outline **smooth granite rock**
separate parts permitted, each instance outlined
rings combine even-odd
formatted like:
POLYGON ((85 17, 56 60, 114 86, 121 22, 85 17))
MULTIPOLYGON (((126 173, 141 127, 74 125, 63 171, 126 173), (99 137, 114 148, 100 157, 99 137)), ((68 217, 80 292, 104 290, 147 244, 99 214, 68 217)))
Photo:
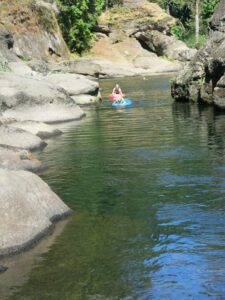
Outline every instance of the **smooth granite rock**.
POLYGON ((0 241, 0 256, 14 254, 26 249, 46 234, 53 226, 53 222, 71 213, 71 211, 48 186, 35 174, 25 171, 10 171, 0 169, 0 241))
POLYGON ((98 94, 99 86, 98 82, 91 80, 90 80, 86 77, 82 75, 66 73, 58 73, 54 74, 50 74, 48 75, 43 79, 53 84, 66 90, 70 96, 83 94, 96 95, 98 94))
POLYGON ((42 78, 34 78, 27 76, 19 76, 12 73, 2 73, 0 76, 0 110, 2 110, 2 115, 7 118, 14 118, 20 121, 29 120, 51 123, 67 121, 79 119, 85 115, 83 111, 75 104, 72 98, 70 98, 67 92, 61 88, 48 82, 42 78))
POLYGON ((22 149, 33 150, 41 148, 47 144, 44 142, 38 137, 29 132, 26 131, 22 129, 12 127, 5 125, 0 125, 0 144, 20 148, 22 149))
POLYGON ((31 133, 40 137, 41 139, 53 137, 62 134, 62 131, 59 130, 47 124, 41 122, 29 121, 25 121, 21 122, 14 122, 9 125, 12 127, 19 128, 27 131, 31 133))

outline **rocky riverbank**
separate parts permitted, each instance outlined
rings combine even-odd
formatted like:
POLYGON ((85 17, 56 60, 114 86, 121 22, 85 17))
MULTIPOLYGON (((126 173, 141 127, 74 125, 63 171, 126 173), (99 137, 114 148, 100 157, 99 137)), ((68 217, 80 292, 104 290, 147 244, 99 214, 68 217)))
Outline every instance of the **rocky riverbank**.
MULTIPOLYGON (((47 3, 43 1, 35 1, 23 0, 22 5, 16 1, 1 1, 0 6, 1 25, 0 31, 0 161, 0 257, 17 253, 28 248, 45 235, 52 229, 54 222, 68 215, 72 212, 47 185, 37 175, 30 173, 42 170, 44 166, 31 151, 45 147, 47 143, 46 139, 63 133, 57 127, 56 123, 77 120, 85 116, 84 110, 77 104, 87 104, 100 100, 99 85, 94 77, 75 74, 61 70, 55 73, 34 71, 25 60, 35 60, 44 65, 44 61, 56 64, 64 60, 70 60, 70 53, 62 37, 56 20, 54 4, 47 3)), ((7 269, 1 268, 2 272, 7 269)))
POLYGON ((225 109, 225 54, 225 22, 224 18, 225 8, 225 1, 220 1, 211 21, 209 31, 209 38, 205 46, 200 50, 198 52, 193 59, 178 75, 172 85, 172 95, 176 101, 188 101, 199 102, 216 106, 221 109, 225 109))

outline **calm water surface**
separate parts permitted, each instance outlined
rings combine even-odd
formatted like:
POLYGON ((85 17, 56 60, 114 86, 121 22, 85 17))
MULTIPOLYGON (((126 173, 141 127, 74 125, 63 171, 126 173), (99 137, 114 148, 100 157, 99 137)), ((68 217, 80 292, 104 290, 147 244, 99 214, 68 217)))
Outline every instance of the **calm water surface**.
MULTIPOLYGON (((89 300, 144 299, 162 300, 211 299, 225 299, 225 115, 217 113, 211 108, 199 108, 193 105, 173 103, 169 91, 169 77, 155 77, 144 80, 140 78, 121 79, 120 83, 124 90, 134 102, 134 106, 129 109, 116 110, 111 108, 105 99, 102 106, 88 111, 86 119, 80 123, 67 125, 64 135, 49 141, 49 145, 39 156, 50 167, 43 177, 68 205, 73 208, 76 212, 56 242, 35 266, 26 284, 9 299, 89 300)), ((107 80, 101 82, 104 97, 110 93, 115 81, 107 80)))

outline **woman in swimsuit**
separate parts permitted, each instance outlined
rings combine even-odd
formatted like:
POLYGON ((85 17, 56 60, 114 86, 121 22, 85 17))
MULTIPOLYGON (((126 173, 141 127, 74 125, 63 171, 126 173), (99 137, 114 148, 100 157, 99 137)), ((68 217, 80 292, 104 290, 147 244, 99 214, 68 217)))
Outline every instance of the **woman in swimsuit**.
POLYGON ((121 89, 119 85, 120 84, 116 84, 116 85, 113 90, 112 93, 114 96, 115 94, 115 101, 117 102, 119 102, 125 99, 123 99, 123 94, 121 89))

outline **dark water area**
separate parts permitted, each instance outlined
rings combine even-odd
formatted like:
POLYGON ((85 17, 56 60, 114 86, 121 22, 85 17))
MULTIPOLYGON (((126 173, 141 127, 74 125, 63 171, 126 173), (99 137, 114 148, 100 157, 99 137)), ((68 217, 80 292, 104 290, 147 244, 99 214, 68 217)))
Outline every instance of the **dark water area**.
POLYGON ((59 237, 32 270, 26 283, 14 293, 10 299, 91 300, 169 299, 174 300, 199 299, 225 299, 225 114, 216 112, 212 107, 200 107, 186 103, 174 103, 170 96, 169 78, 164 76, 146 78, 131 78, 118 80, 124 91, 135 102, 132 108, 119 110, 111 108, 106 98, 116 81, 112 80, 101 81, 102 93, 105 100, 101 106, 88 110, 86 119, 78 124, 67 125, 64 135, 49 141, 49 145, 39 156, 50 168, 41 176, 52 188, 75 212, 59 237))

